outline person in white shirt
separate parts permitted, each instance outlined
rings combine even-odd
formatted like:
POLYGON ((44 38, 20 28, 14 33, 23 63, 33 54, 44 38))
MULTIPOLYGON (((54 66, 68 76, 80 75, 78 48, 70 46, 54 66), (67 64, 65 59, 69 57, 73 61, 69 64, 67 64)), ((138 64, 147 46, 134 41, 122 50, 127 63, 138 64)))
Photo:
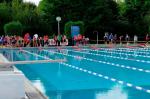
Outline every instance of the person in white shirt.
POLYGON ((138 39, 137 35, 134 35, 134 44, 137 43, 138 39))
POLYGON ((38 34, 34 34, 33 39, 33 47, 38 47, 38 34))
POLYGON ((38 39, 38 34, 34 34, 33 38, 38 39))

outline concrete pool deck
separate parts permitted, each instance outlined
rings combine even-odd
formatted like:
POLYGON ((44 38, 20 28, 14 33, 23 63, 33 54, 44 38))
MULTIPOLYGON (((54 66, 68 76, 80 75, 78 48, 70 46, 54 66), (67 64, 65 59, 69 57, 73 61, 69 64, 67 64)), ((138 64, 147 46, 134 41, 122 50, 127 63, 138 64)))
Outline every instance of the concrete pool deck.
POLYGON ((49 99, 47 97, 42 94, 39 90, 34 87, 28 79, 25 79, 25 86, 24 84, 25 88, 25 94, 26 92, 27 99, 49 99))
MULTIPOLYGON (((129 44, 125 43, 120 44, 116 43, 118 44, 89 44, 83 45, 81 44, 80 43, 78 47, 85 48, 90 48, 91 46, 95 46, 101 48, 111 48, 112 45, 112 48, 126 48, 128 46, 139 47, 140 48, 139 44, 142 44, 142 43, 134 43, 136 44, 132 43, 127 43, 129 44)), ((57 47, 64 48, 71 48, 74 46, 50 46, 48 47, 20 47, 22 48, 19 47, 0 47, 0 49, 10 49, 8 50, 13 49, 17 49, 21 50, 23 48, 24 49, 31 49, 29 48, 33 49, 36 48, 34 49, 39 48, 37 49, 42 48, 46 48, 44 49, 53 48, 59 48, 57 47)), ((148 47, 144 46, 146 47, 143 46, 143 48, 150 48, 150 44, 149 43, 147 44, 143 41, 143 45, 144 44, 148 45, 146 46, 148 47)))
MULTIPOLYGON (((33 86, 31 82, 25 77, 23 73, 18 70, 18 69, 13 66, 4 66, 0 65, 0 76, 2 79, 0 83, 1 84, 0 86, 3 86, 3 89, 2 87, 0 91, 1 97, 0 95, 1 98, 14 99, 48 99, 47 97, 40 92, 37 88, 33 86), (20 98, 10 98, 12 97, 22 97, 20 98), (11 80, 11 84, 7 85, 6 84, 6 83, 10 83, 11 80), (9 92, 9 95, 6 95, 4 94, 8 94, 9 92), (18 89, 15 89, 16 87, 18 89), (1 95, 5 95, 5 96, 3 96, 1 95), (13 86, 12 88, 10 87, 13 86), (11 92, 11 96, 10 94, 11 92), (17 87, 18 86, 20 87, 17 87), (2 91, 3 90, 5 91, 2 91), (14 91, 15 90, 15 93, 14 91)), ((1 53, 0 55, 0 62, 9 62, 1 53)))

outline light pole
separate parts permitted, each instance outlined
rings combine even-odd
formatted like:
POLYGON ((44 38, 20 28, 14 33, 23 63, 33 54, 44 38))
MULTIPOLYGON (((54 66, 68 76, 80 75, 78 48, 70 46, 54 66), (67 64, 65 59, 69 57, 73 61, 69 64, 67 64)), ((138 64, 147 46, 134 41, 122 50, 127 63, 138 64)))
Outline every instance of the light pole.
POLYGON ((96 33, 97 35, 97 47, 98 45, 99 38, 98 35, 98 31, 94 31, 93 34, 96 33))
POLYGON ((57 18, 56 16, 56 20, 58 23, 58 36, 60 33, 60 25, 61 17, 59 15, 57 18))

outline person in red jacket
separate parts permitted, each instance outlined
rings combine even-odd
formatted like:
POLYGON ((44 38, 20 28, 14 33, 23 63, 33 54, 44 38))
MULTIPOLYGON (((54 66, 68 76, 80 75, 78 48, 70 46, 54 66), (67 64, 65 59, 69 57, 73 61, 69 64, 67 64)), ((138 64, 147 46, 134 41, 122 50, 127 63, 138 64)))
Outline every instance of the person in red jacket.
POLYGON ((28 33, 26 33, 24 37, 24 46, 26 46, 30 44, 30 34, 28 33))
POLYGON ((81 44, 82 40, 82 35, 80 34, 78 34, 77 39, 77 44, 81 44))

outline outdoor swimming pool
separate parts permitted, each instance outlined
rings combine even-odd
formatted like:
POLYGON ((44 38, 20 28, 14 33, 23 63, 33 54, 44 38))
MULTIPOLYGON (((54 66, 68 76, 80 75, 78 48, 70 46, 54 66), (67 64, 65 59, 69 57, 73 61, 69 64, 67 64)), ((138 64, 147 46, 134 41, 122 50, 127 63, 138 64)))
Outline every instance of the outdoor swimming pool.
POLYGON ((7 49, 1 49, 0 52, 5 56, 11 61, 39 60, 48 59, 66 59, 66 62, 56 63, 50 63, 36 64, 16 65, 16 67, 22 71, 26 76, 41 92, 45 94, 51 99, 149 99, 150 97, 150 49, 148 48, 129 49, 125 48, 121 48, 111 49, 105 48, 98 50, 93 50, 88 48, 84 48, 81 50, 76 50, 71 48, 63 49, 59 50, 55 48, 44 49, 40 50, 35 48, 31 49, 22 49, 21 51, 16 49, 12 50, 7 49))

